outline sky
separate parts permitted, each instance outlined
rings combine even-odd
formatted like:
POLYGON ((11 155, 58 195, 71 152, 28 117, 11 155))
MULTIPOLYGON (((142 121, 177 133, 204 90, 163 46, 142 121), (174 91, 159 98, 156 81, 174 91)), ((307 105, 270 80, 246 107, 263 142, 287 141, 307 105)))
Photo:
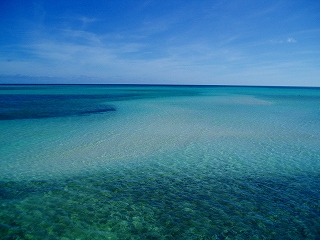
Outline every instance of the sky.
POLYGON ((241 1, 237 0, 169 0, 98 0, 94 1, 78 0, 45 0, 41 1, 21 0, 0 0, 0 83, 66 83, 169 84, 243 85, 286 86, 320 86, 320 0, 245 0, 241 1))

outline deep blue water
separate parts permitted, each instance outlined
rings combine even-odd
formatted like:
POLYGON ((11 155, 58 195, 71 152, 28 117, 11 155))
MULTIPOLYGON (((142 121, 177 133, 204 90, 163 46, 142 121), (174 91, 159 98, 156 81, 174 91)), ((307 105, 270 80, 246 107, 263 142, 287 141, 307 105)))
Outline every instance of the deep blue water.
POLYGON ((0 239, 320 239, 320 88, 238 87, 216 86, 153 86, 131 85, 0 85, 0 239))

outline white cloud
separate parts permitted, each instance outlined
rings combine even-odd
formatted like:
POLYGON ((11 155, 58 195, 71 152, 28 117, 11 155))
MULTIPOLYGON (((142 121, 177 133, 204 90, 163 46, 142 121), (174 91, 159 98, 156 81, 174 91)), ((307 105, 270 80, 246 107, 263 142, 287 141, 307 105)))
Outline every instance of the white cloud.
POLYGON ((270 43, 275 44, 291 43, 295 43, 298 41, 293 38, 289 38, 291 37, 287 38, 287 40, 283 41, 285 40, 273 40, 275 39, 270 40, 270 43))
POLYGON ((287 41, 289 43, 296 43, 297 41, 293 38, 288 38, 287 41))
POLYGON ((88 18, 83 16, 83 17, 80 18, 80 21, 82 21, 84 25, 88 25, 86 24, 91 23, 98 21, 96 18, 88 18))
POLYGON ((281 40, 270 40, 270 43, 275 44, 281 44, 284 42, 281 40))

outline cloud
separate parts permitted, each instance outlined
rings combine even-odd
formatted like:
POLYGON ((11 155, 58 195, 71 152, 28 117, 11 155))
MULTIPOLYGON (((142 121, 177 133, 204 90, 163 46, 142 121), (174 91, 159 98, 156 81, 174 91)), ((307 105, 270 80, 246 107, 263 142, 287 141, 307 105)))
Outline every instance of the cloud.
POLYGON ((269 41, 271 42, 269 43, 276 44, 291 43, 295 43, 298 41, 293 38, 288 37, 286 41, 282 40, 273 40, 275 39, 269 41))
POLYGON ((95 22, 97 21, 97 18, 90 18, 83 16, 81 18, 80 16, 80 21, 81 21, 85 24, 95 22))
POLYGON ((296 43, 297 41, 293 38, 288 38, 287 41, 289 43, 296 43))
POLYGON ((270 43, 275 44, 281 44, 284 42, 281 40, 270 40, 270 43))

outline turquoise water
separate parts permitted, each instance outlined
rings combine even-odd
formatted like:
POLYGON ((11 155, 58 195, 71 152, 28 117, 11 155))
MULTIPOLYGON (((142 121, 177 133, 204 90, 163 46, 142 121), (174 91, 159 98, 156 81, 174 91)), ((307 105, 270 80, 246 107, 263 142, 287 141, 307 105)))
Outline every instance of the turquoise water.
POLYGON ((0 239, 320 239, 320 88, 304 88, 167 86, 103 85, 0 85, 0 239))

